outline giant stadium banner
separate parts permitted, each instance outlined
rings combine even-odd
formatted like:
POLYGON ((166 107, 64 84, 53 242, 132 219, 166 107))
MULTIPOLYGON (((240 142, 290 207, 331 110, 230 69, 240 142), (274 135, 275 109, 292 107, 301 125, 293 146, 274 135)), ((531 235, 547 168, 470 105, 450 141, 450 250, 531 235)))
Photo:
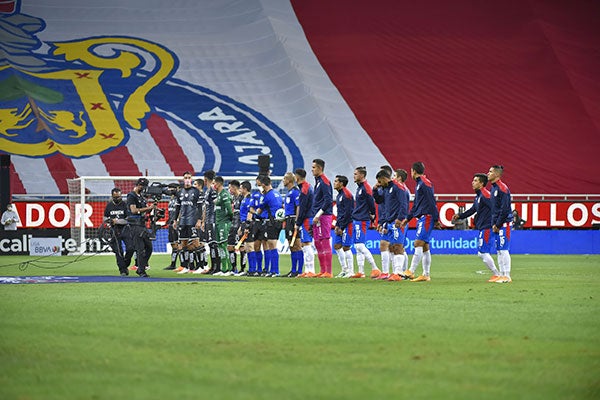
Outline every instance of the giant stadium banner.
POLYGON ((423 160, 437 193, 465 193, 473 173, 485 171, 492 164, 504 164, 506 181, 514 193, 595 193, 600 186, 600 165, 597 161, 597 149, 600 145, 600 98, 597 20, 588 16, 600 13, 600 3, 588 1, 550 2, 543 0, 516 2, 457 0, 375 0, 367 2, 340 0, 180 0, 158 1, 136 0, 1 0, 0 5, 0 153, 10 154, 13 194, 68 194, 66 180, 79 176, 132 175, 180 176, 186 170, 201 172, 211 168, 224 175, 257 173, 257 156, 270 154, 274 176, 301 166, 309 171, 313 158, 325 159, 327 176, 352 175, 353 167, 366 165, 371 180, 382 164, 409 170, 412 161, 423 160))

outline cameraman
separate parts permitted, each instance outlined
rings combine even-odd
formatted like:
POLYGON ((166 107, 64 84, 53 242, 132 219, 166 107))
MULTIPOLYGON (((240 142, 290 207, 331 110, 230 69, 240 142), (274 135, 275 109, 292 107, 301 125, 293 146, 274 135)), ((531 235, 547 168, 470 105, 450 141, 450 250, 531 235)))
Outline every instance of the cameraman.
POLYGON ((121 276, 128 276, 128 267, 131 261, 133 250, 132 246, 130 242, 131 240, 127 226, 126 215, 127 217, 127 207, 125 203, 122 199, 122 190, 116 187, 111 190, 111 201, 107 203, 104 213, 105 222, 110 226, 110 239, 109 244, 116 257, 117 264, 121 276), (125 243, 126 253, 123 255, 123 242, 125 243))
POLYGON ((128 210, 127 220, 131 237, 131 242, 132 249, 127 249, 128 252, 132 250, 137 253, 137 264, 138 268, 136 272, 140 277, 149 277, 146 272, 149 260, 152 253, 152 245, 146 225, 145 213, 155 208, 155 205, 147 206, 146 200, 144 195, 149 183, 146 178, 139 178, 134 188, 127 196, 127 212, 128 210))

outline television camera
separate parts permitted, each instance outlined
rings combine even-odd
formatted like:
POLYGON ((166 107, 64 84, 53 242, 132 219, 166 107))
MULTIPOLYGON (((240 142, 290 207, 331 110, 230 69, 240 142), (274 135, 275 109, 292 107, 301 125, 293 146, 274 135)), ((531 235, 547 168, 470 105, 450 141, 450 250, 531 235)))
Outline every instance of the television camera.
POLYGON ((157 203, 162 200, 163 195, 170 196, 176 194, 180 187, 178 183, 165 184, 158 182, 151 182, 145 189, 144 196, 154 202, 155 206, 150 213, 149 217, 150 221, 150 240, 156 240, 156 231, 161 227, 157 222, 166 216, 166 210, 163 208, 156 207, 157 203))

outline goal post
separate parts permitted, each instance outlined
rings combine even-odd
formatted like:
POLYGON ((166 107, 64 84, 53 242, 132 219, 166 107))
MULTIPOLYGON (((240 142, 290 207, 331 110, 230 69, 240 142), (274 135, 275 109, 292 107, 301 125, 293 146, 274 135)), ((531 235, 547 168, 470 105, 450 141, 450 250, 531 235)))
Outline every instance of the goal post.
MULTIPOLYGON (((181 185, 183 180, 181 176, 83 176, 67 180, 69 190, 70 226, 71 236, 79 245, 79 254, 87 253, 110 252, 109 246, 101 241, 99 235, 99 229, 104 220, 104 210, 107 204, 111 199, 111 192, 113 188, 119 188, 123 196, 123 201, 126 201, 126 195, 134 189, 136 181, 141 177, 148 179, 150 186, 154 183, 160 183, 166 185, 176 183, 181 185)), ((169 253, 167 229, 159 229, 153 244, 153 253, 169 253)), ((240 182, 248 180, 254 189, 257 175, 242 175, 238 176, 222 176, 226 184, 234 179, 240 182)), ((283 177, 272 177, 273 187, 283 193, 284 189, 281 183, 283 177)), ((164 209, 168 208, 169 196, 163 195, 157 206, 164 209)), ((166 224, 166 217, 156 221, 160 228, 166 224)), ((200 179, 203 177, 198 175, 193 179, 200 179)))

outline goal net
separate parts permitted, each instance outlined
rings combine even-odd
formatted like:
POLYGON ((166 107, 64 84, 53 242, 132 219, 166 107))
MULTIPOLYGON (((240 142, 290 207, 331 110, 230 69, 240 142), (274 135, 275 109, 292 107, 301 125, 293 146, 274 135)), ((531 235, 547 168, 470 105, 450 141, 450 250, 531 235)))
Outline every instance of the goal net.
MULTIPOLYGON (((68 179, 70 213, 71 217, 70 224, 71 238, 79 244, 79 253, 111 252, 110 247, 99 238, 100 228, 104 221, 104 211, 107 204, 111 199, 111 192, 113 188, 119 188, 123 196, 123 201, 126 201, 126 195, 131 192, 140 176, 84 176, 74 179, 68 179)), ((170 253, 171 249, 168 242, 167 215, 156 221, 156 234, 153 243, 153 253, 170 253)), ((183 178, 172 176, 143 176, 148 180, 150 185, 158 185, 181 184, 183 178)), ((247 180, 255 187, 256 175, 250 176, 224 176, 225 184, 234 179, 240 182, 247 180)), ((275 189, 283 193, 282 177, 271 177, 275 189)), ((170 199, 166 194, 157 203, 157 207, 166 210, 170 199)), ((195 176, 194 179, 198 179, 202 176, 195 176)))

